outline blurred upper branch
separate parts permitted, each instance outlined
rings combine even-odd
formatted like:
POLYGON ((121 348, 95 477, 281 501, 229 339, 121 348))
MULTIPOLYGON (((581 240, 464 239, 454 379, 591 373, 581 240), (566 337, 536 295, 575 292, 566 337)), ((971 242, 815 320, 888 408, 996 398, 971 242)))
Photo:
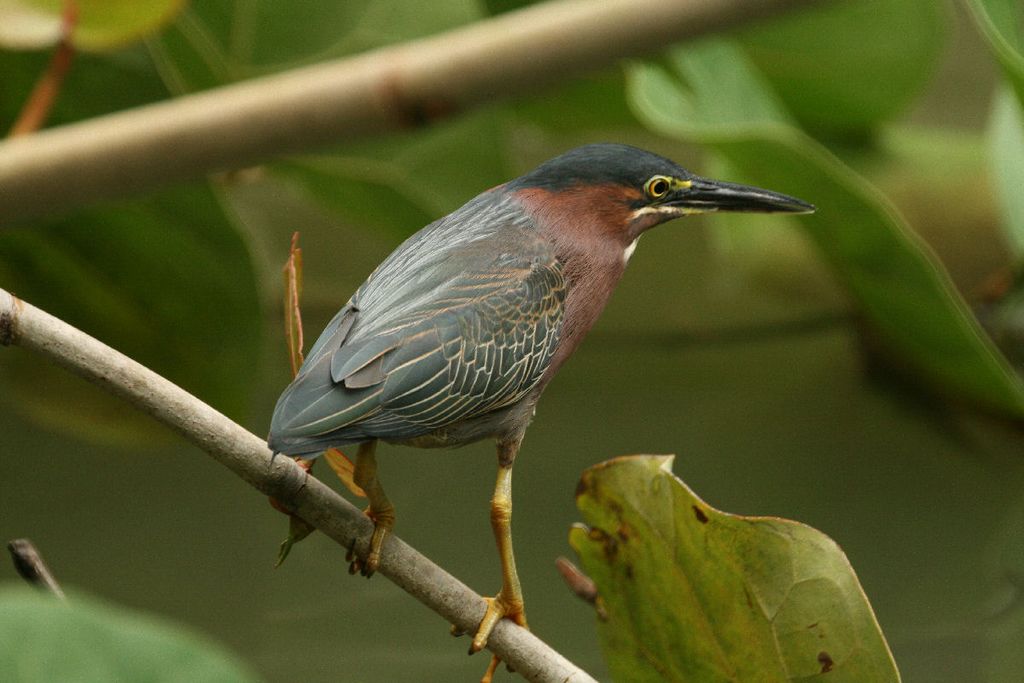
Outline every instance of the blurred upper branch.
POLYGON ((61 212, 89 202, 143 191, 213 171, 233 169, 275 156, 423 124, 496 99, 530 92, 628 57, 650 53, 673 42, 752 22, 783 11, 822 2, 818 0, 607 0, 599 4, 583 0, 555 0, 424 39, 368 52, 354 57, 295 70, 62 127, 0 143, 0 215, 8 221, 61 212))

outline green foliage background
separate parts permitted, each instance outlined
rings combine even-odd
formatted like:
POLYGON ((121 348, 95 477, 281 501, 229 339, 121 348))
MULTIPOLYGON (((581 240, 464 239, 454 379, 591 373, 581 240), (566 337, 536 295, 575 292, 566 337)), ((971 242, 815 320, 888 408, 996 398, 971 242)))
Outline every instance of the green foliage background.
MULTIPOLYGON (((495 104, 433 127, 309 154, 28 224, 0 226, 0 285, 138 358, 261 434, 288 371, 278 307, 279 270, 293 229, 303 233, 307 335, 313 335, 380 259, 406 235, 478 193, 577 143, 612 139, 651 148, 705 174, 767 184, 820 204, 820 214, 799 224, 762 217, 680 221, 646 236, 605 319, 545 396, 516 472, 516 538, 531 623, 541 636, 590 671, 603 673, 590 611, 561 588, 550 562, 568 549, 564 532, 576 518, 571 492, 583 467, 625 452, 678 452, 676 471, 719 509, 800 518, 841 543, 860 576, 907 681, 1015 681, 1024 634, 1018 592, 1022 563, 1021 381, 1005 357, 1020 359, 1021 295, 980 296, 1020 264, 1022 151, 1020 5, 1012 0, 972 0, 964 6, 930 0, 866 0, 823 7, 581 79, 525 100, 495 104), (981 318, 1003 350, 997 352, 970 311, 984 297, 981 318)), ((6 423, 0 448, 4 536, 33 536, 62 579, 127 604, 180 617, 227 641, 269 679, 444 679, 477 675, 482 662, 464 662, 436 616, 419 612, 386 583, 345 580, 340 549, 312 536, 277 573, 270 570, 284 522, 249 490, 120 403, 16 350, 0 353, 0 394, 6 423)), ((371 0, 313 4, 211 1, 191 3, 156 33, 112 52, 79 55, 54 111, 53 124, 66 123, 443 30, 512 8, 517 2, 371 0)), ((498 588, 486 511, 494 456, 484 444, 452 453, 386 450, 382 474, 399 512, 399 533, 483 593, 498 588)), ((46 53, 0 51, 0 121, 11 122, 47 59, 46 53)))

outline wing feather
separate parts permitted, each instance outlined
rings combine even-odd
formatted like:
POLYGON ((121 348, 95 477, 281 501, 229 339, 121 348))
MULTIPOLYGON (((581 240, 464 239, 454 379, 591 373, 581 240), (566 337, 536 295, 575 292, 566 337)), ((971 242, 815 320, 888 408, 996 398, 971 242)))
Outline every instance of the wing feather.
POLYGON ((300 373, 278 402, 271 428, 271 446, 294 455, 317 454, 327 447, 375 438, 400 441, 415 438, 515 403, 524 397, 538 384, 557 346, 566 284, 551 245, 527 225, 505 225, 502 229, 469 242, 444 249, 429 261, 402 253, 416 248, 403 246, 374 273, 318 339, 300 373), (400 301, 379 279, 391 272, 392 282, 414 288, 400 301), (420 269, 420 273, 393 272, 395 262, 420 269))

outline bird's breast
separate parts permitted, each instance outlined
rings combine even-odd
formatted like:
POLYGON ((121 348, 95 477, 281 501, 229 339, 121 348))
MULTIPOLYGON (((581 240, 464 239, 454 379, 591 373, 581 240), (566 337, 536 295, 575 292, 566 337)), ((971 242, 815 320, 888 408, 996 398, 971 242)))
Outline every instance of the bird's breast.
POLYGON ((553 245, 557 259, 561 263, 567 287, 559 343, 542 383, 546 384, 579 345, 599 318, 620 279, 636 245, 635 239, 628 238, 624 228, 627 217, 625 206, 615 200, 613 192, 598 186, 561 191, 533 188, 519 190, 515 194, 540 231, 553 245))
POLYGON ((625 260, 621 249, 616 249, 610 258, 597 260, 591 257, 576 256, 563 260, 563 271, 567 284, 567 290, 559 342, 543 381, 548 381, 577 348, 600 317, 624 271, 625 260))

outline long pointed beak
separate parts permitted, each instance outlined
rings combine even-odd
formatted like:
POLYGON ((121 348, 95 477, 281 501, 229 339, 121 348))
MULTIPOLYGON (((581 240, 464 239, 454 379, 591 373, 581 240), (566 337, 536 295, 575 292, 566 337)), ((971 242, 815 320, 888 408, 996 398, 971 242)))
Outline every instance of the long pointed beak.
POLYGON ((701 178, 692 178, 691 185, 687 188, 678 188, 664 205, 679 208, 697 213, 717 211, 742 212, 761 212, 770 213, 779 212, 803 214, 812 213, 816 210, 815 206, 797 198, 776 192, 755 187, 701 178))

